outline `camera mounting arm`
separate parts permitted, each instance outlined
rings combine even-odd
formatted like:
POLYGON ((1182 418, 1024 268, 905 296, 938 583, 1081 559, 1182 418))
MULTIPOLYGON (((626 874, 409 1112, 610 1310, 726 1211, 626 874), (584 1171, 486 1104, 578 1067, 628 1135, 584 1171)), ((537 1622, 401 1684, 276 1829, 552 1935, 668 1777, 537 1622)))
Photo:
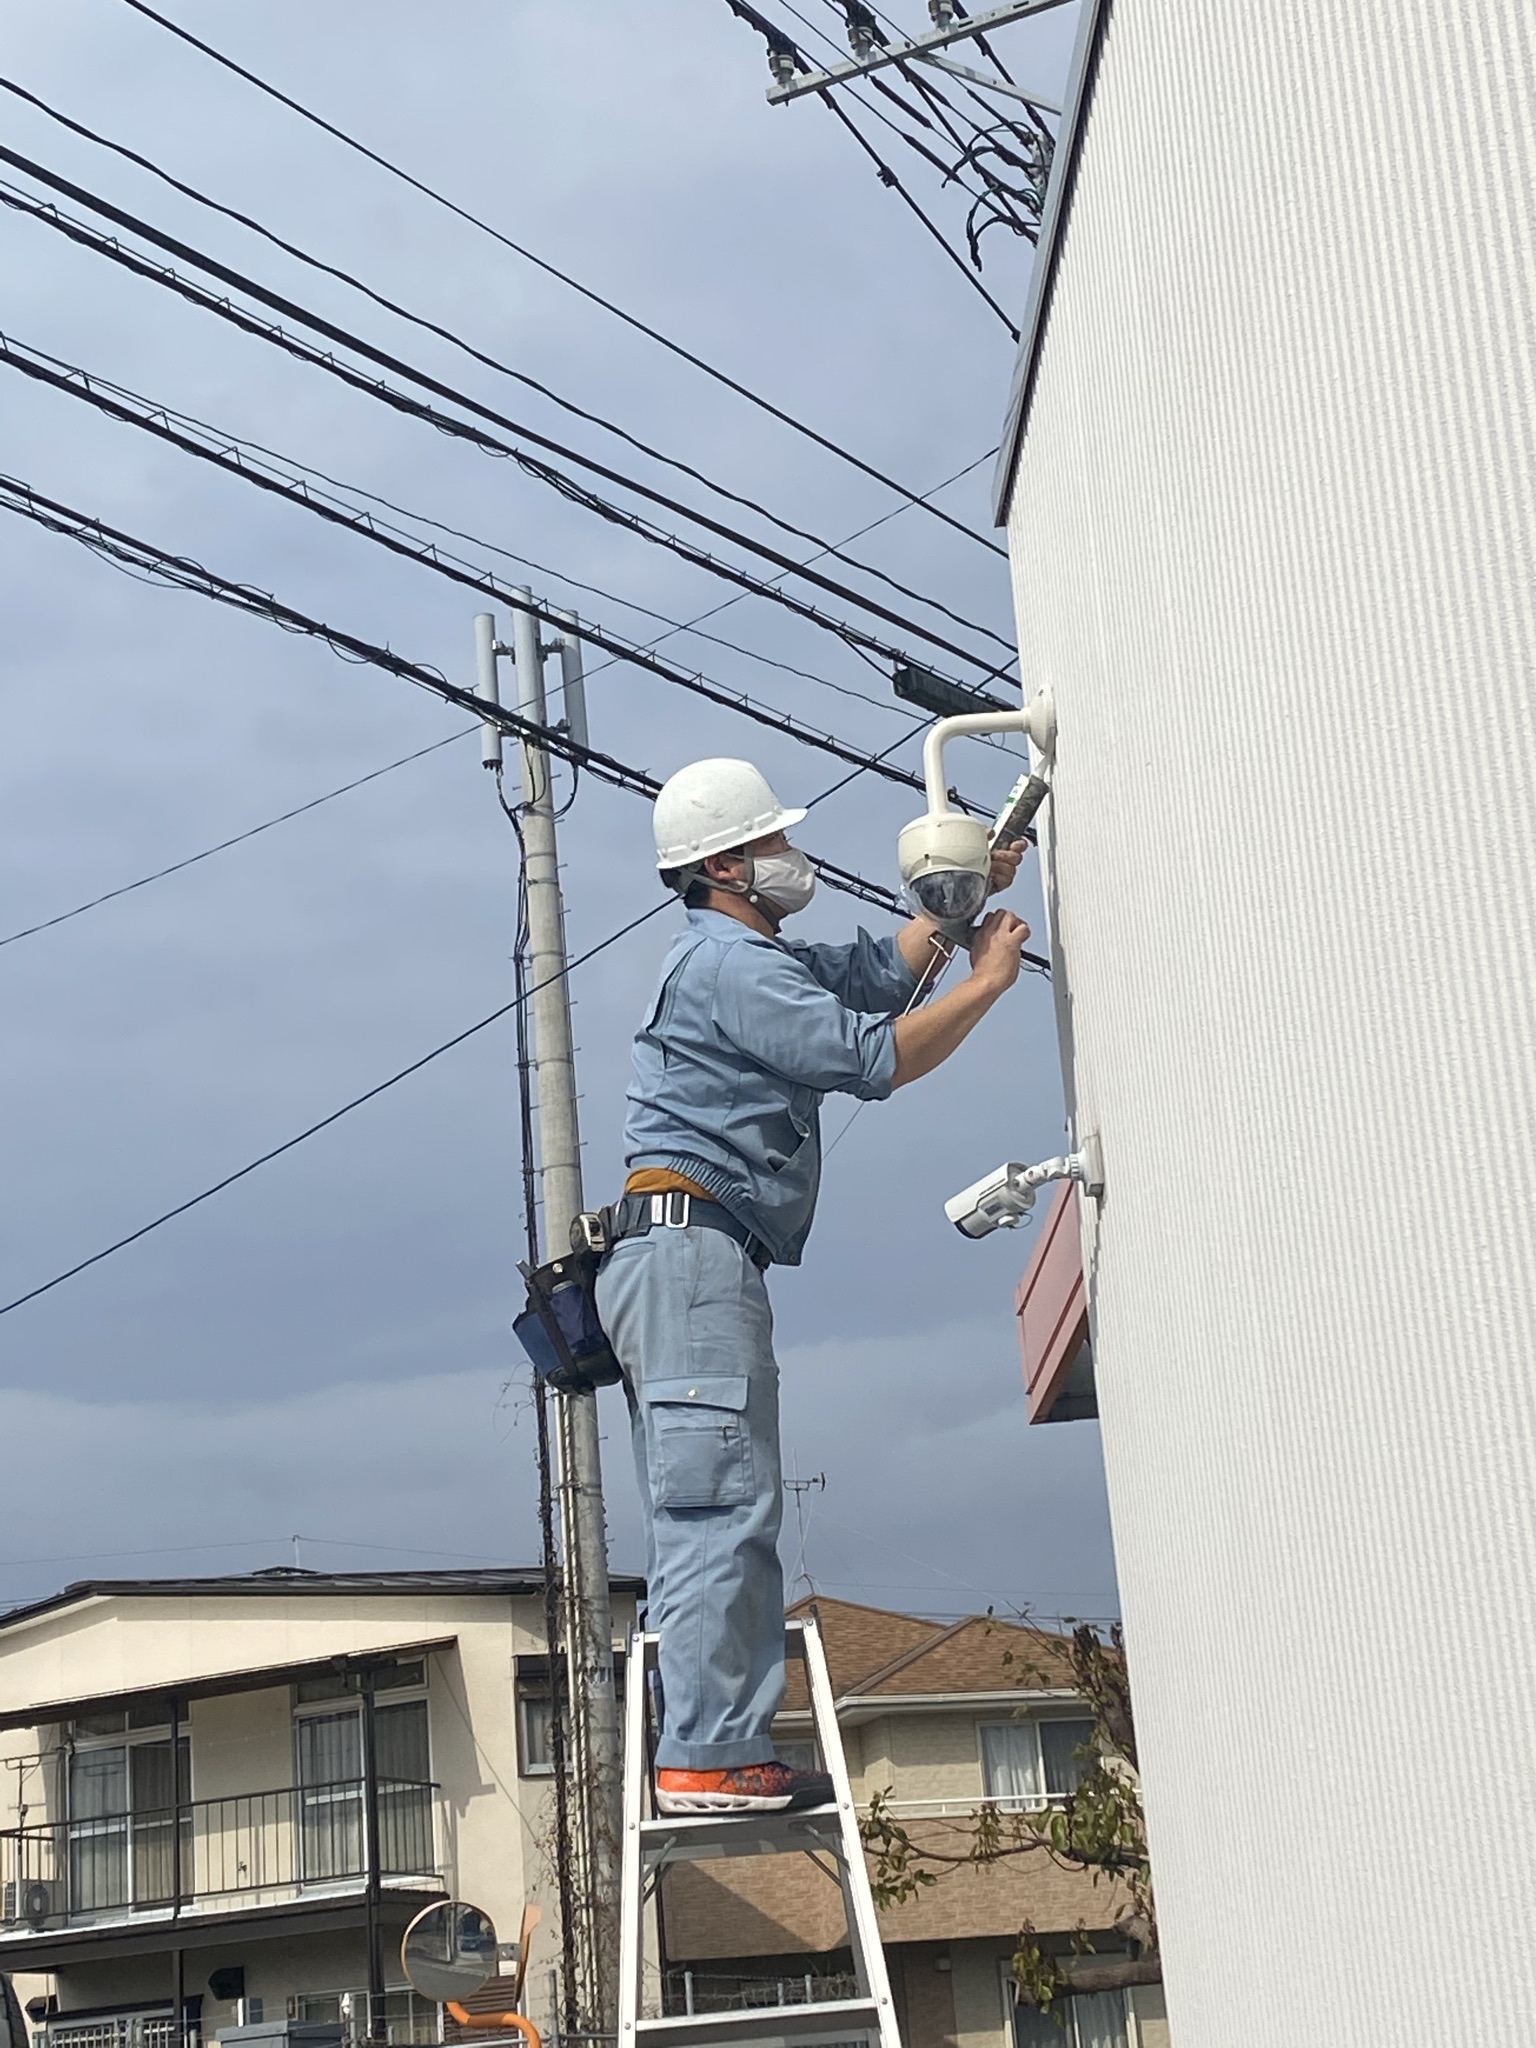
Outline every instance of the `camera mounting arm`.
POLYGON ((1047 760, 1054 754, 1057 727, 1053 696, 1048 689, 1039 690, 1028 706, 1015 710, 960 714, 936 720, 924 741, 923 762, 929 816, 938 816, 951 812, 943 766, 944 749, 950 739, 971 735, 1023 730, 1047 760))

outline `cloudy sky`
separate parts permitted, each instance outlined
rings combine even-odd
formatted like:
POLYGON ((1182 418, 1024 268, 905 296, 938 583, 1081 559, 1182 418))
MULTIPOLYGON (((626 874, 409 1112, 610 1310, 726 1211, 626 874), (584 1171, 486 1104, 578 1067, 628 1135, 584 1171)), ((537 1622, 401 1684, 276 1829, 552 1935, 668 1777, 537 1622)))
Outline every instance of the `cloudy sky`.
MULTIPOLYGON (((525 1375, 507 1332, 521 1247, 513 1033, 502 1023, 142 1243, 0 1319, 0 1605, 40 1596, 81 1575, 238 1570, 292 1559, 329 1568, 532 1559, 534 1464, 525 1375)), ((545 257, 916 490, 927 490, 995 447, 1012 365, 1011 339, 819 103, 768 108, 760 42, 713 0, 462 0, 428 11, 393 0, 226 0, 216 11, 164 0, 166 12, 545 257)), ((490 1012, 509 996, 516 851, 472 739, 462 739, 186 871, 0 949, 3 1299, 9 1300, 235 1169, 490 1012)), ((1096 1427, 1027 1429, 1010 1306, 1027 1234, 967 1245, 944 1222, 942 1200, 1000 1160, 1058 1149, 1062 1097, 1047 986, 1027 976, 948 1068, 860 1118, 832 1155, 807 1264, 775 1278, 788 1461, 815 1476, 803 1567, 823 1591, 945 1615, 1003 1601, 1050 1614, 1116 1610, 1096 1427)), ((1 516, 0 940, 450 736, 465 719, 410 685, 191 595, 138 583, 64 538, 1 516)), ((901 502, 112 0, 10 0, 6 75, 53 106, 805 530, 838 540, 901 502)), ((6 335, 474 536, 456 549, 637 640, 732 595, 709 575, 600 522, 515 470, 398 415, 8 210, 0 213, 6 335)), ((474 595, 2 369, 3 470, 47 494, 471 684, 474 595)), ((810 551, 8 96, 3 139, 16 150, 554 438, 805 555, 810 551)), ((873 751, 910 727, 883 674, 816 628, 751 598, 709 623, 736 646, 672 639, 679 660, 873 751)), ((838 780, 840 764, 623 665, 592 680, 593 743, 659 777, 703 753, 750 754, 794 802, 838 780)), ((574 976, 588 1199, 617 1190, 628 1041, 666 945, 667 912, 574 976)), ((656 901, 643 800, 588 780, 562 830, 572 951, 580 954, 656 901)), ((1005 564, 911 508, 859 545, 864 557, 983 628, 1012 631, 1005 564)), ((814 812, 802 842, 887 885, 914 794, 866 775, 814 812)), ((605 1401, 614 1564, 635 1567, 638 1525, 621 1402, 605 1401)), ((1067 7, 999 43, 1020 76, 1059 90, 1073 27, 1067 7)), ((953 233, 961 210, 915 153, 863 114, 884 155, 953 233)), ((1025 303, 1029 246, 992 237, 986 281, 1015 319, 1025 303)), ((955 756, 966 793, 999 801, 1018 763, 974 743, 955 756)), ((796 929, 828 938, 890 920, 824 891, 796 929)), ((989 534, 986 460, 940 501, 989 534)), ((977 647, 985 640, 886 590, 893 608, 977 647)), ((806 17, 838 33, 827 0, 802 0, 806 17)))

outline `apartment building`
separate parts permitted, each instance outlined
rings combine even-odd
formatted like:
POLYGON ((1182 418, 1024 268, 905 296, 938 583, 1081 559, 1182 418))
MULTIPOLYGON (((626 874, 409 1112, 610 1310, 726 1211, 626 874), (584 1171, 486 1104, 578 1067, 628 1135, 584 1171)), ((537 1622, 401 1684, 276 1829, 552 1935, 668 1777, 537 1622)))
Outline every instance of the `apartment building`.
MULTIPOLYGON (((947 1624, 820 1597, 791 1611, 813 1607, 821 1627, 853 1789, 862 1805, 879 1792, 917 1845, 964 1855, 982 1805, 1039 1810, 1071 1793, 1081 1776, 1093 1726, 1073 1684, 1059 1636, 982 1616, 947 1624)), ((1167 2048, 1161 1993, 1156 1987, 1071 1999, 1054 2020, 1015 2005, 1008 1964, 1026 1920, 1063 1952, 1081 1938, 1111 1954, 1128 1952, 1116 1925, 1129 1903, 1113 1885, 1059 1867, 1039 1852, 988 1866, 954 1869, 911 1901, 885 1909, 879 1921, 904 2039, 913 2048, 1167 2048)), ((664 1960, 669 2008, 681 2011, 835 1995, 846 1961, 843 1902, 835 1884, 806 1858, 779 1856, 682 1864, 668 1871, 662 1886, 664 1960)), ((781 1755, 809 1765, 810 1716, 799 1668, 792 1666, 791 1689, 776 1734, 781 1755)))
POLYGON ((1440 2030, 1488 2043, 1536 2040, 1528 1871, 1536 1795, 1536 1517, 1531 1516, 1536 1259, 1529 1167, 1536 1145, 1536 812, 1529 785, 1536 645, 1530 558, 1536 490, 1536 51, 1529 0, 1262 8, 1241 0, 1087 0, 997 482, 1013 562, 1023 678, 1054 693, 1060 734, 1040 839, 1065 1090, 1073 1137, 1100 1139, 1105 1199, 1068 1205, 1079 1277, 1032 1268, 1021 1301, 1034 1414, 1058 1420, 1096 1405, 1102 1428, 1171 2024, 1179 2048, 1412 2048, 1440 2030))
MULTIPOLYGON (((550 1699, 539 1574, 515 1570, 334 1574, 283 1568, 240 1577, 167 1581, 92 1581, 0 1617, 0 1971, 11 1973, 33 2023, 35 2048, 185 2048, 240 2020, 362 2018, 369 1989, 382 1996, 391 2042, 437 2041, 440 2017, 406 1987, 399 1965, 400 1932, 418 1909, 443 1895, 472 1897, 512 1941, 526 1900, 544 1905, 550 1964, 560 1937, 550 1865, 550 1699)), ((643 1584, 614 1579, 615 1628, 628 1635, 643 1584)), ((530 2012, 547 2022, 548 1976, 535 1953, 530 2012)))

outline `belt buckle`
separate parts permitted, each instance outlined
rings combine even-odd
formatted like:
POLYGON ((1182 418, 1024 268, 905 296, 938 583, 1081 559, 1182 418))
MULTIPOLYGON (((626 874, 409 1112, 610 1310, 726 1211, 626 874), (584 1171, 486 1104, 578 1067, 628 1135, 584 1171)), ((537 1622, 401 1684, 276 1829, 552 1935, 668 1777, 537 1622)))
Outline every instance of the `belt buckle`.
POLYGON ((601 1255, 606 1254, 612 1247, 611 1211, 582 1212, 573 1220, 570 1233, 572 1251, 584 1250, 601 1255))
POLYGON ((672 1189, 651 1196, 651 1222, 653 1227, 659 1226, 671 1229, 688 1228, 691 1218, 691 1195, 685 1190, 672 1189))

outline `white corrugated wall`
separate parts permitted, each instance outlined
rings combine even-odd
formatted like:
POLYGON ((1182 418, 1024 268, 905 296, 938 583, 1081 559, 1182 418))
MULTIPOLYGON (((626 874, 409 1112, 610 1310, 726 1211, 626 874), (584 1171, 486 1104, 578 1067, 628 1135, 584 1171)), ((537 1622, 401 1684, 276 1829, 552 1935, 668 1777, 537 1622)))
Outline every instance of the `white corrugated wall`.
POLYGON ((1247 0, 1114 0, 1012 501, 1011 532, 1025 677, 1056 689, 1062 740, 1047 854, 1065 1061, 1079 1128, 1102 1131, 1109 1194, 1087 1240, 1103 1433, 1145 1769, 1174 2048, 1421 2048, 1426 2041, 1536 2042, 1536 1116, 1536 428, 1536 13, 1529 0, 1266 6, 1247 0))

